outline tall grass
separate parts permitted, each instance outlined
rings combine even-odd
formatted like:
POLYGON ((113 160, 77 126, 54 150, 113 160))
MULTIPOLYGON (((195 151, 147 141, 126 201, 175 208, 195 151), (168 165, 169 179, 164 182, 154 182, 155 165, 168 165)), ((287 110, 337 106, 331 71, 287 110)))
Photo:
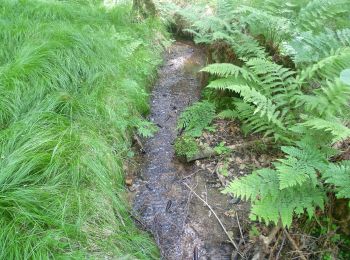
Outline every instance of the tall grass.
POLYGON ((24 259, 73 258, 129 256, 134 258, 149 259, 157 257, 157 250, 147 235, 138 231, 129 217, 128 208, 122 197, 123 189, 123 176, 122 163, 130 144, 128 135, 140 120, 139 116, 148 110, 147 95, 145 87, 151 80, 160 61, 160 32, 164 29, 156 20, 150 20, 140 23, 134 23, 128 6, 119 6, 107 11, 96 1, 76 1, 34 0, 28 1, 2 0, 0 4, 0 221, 0 259, 24 259))

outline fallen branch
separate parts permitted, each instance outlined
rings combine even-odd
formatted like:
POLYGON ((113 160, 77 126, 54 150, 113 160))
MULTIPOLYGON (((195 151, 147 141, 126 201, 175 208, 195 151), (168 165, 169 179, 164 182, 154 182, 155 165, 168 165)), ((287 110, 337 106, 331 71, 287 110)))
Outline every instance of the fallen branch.
POLYGON ((243 241, 243 244, 245 244, 245 241, 241 227, 239 219, 237 212, 235 212, 236 217, 238 226, 239 228, 240 233, 242 241, 243 241))
MULTIPOLYGON (((187 162, 191 162, 197 160, 199 160, 207 158, 214 156, 220 155, 212 148, 206 148, 202 150, 201 150, 196 154, 190 157, 187 157, 187 162)), ((226 147, 232 150, 238 150, 248 148, 256 145, 260 143, 268 143, 272 141, 274 139, 270 138, 264 138, 266 139, 259 140, 255 140, 242 143, 240 143, 228 146, 226 147)))
POLYGON ((213 214, 219 223, 225 233, 232 244, 235 248, 238 254, 243 258, 245 258, 241 252, 240 254, 240 251, 237 245, 230 236, 227 231, 225 227, 219 218, 216 213, 209 204, 194 191, 190 186, 185 183, 183 184, 199 199, 206 205, 213 214))
POLYGON ((283 229, 286 236, 291 243, 293 248, 294 248, 294 249, 299 255, 300 259, 305 260, 307 260, 305 256, 304 256, 302 252, 299 248, 294 240, 287 231, 286 229, 283 229))
POLYGON ((286 238, 286 236, 284 235, 282 243, 280 248, 276 256, 276 260, 278 260, 283 248, 286 238))

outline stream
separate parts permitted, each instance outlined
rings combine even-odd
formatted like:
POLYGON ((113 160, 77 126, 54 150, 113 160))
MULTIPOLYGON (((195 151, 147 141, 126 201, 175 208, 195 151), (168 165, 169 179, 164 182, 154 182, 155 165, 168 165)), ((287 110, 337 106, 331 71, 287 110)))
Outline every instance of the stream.
MULTIPOLYGON (((142 159, 140 174, 137 181, 139 183, 134 200, 134 210, 143 228, 151 232, 160 249, 163 259, 231 259, 233 248, 218 222, 206 205, 195 196, 188 187, 192 187, 194 191, 211 204, 213 208, 222 211, 231 208, 216 187, 211 187, 208 183, 208 178, 193 164, 182 163, 175 158, 173 145, 177 135, 176 123, 179 115, 186 107, 199 100, 202 86, 201 73, 197 72, 206 65, 205 51, 191 43, 176 41, 165 54, 164 65, 160 68, 157 81, 153 89, 151 99, 151 111, 150 120, 160 127, 154 137, 146 140, 144 144, 145 153, 142 159)), ((225 217, 222 222, 230 226, 229 222, 225 223, 225 217)))

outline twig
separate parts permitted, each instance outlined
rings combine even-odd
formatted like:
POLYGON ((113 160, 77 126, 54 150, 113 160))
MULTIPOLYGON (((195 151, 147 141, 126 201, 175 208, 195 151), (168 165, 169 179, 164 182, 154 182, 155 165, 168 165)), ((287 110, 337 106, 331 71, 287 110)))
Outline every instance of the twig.
POLYGON ((303 260, 307 260, 306 258, 301 251, 294 240, 287 231, 286 229, 283 229, 284 232, 289 241, 291 242, 292 246, 297 253, 298 253, 300 258, 303 260))
POLYGON ((141 153, 145 153, 146 152, 142 143, 138 136, 135 134, 133 135, 134 139, 140 147, 140 149, 141 153))
POLYGON ((182 178, 182 180, 184 180, 190 178, 196 174, 203 169, 199 169, 194 172, 182 178))
POLYGON ((240 251, 237 245, 230 236, 227 231, 225 227, 215 212, 209 204, 194 191, 190 186, 185 183, 183 184, 199 199, 206 205, 213 214, 218 221, 223 230, 229 239, 232 244, 235 248, 240 256, 243 258, 245 258, 240 251))
POLYGON ((286 238, 286 237, 284 234, 281 246, 276 256, 276 260, 278 260, 284 245, 286 238))
POLYGON ((279 242, 281 235, 281 234, 280 232, 275 242, 273 247, 272 248, 269 256, 269 260, 273 260, 273 255, 276 248, 279 242))
MULTIPOLYGON (((219 155, 215 150, 209 147, 200 151, 196 154, 190 157, 187 157, 187 162, 191 162, 197 160, 204 159, 210 157, 219 155)), ((232 150, 236 150, 245 149, 254 146, 258 143, 262 142, 263 143, 268 143, 272 141, 272 138, 264 138, 266 139, 259 140, 255 140, 242 143, 239 143, 232 145, 226 147, 232 150)))
POLYGON ((239 219, 237 212, 235 212, 236 216, 237 222, 239 229, 243 244, 245 244, 245 241, 241 227, 239 219))

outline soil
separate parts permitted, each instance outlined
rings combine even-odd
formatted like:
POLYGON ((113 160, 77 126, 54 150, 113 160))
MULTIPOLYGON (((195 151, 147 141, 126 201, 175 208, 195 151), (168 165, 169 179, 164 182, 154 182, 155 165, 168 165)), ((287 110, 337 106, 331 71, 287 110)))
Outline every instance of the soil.
MULTIPOLYGON (((154 137, 144 141, 143 146, 144 154, 141 159, 139 171, 133 176, 129 176, 128 182, 133 200, 135 218, 141 227, 151 232, 160 248, 161 254, 164 259, 230 259, 238 256, 228 236, 244 250, 247 236, 246 229, 251 224, 248 217, 249 211, 249 205, 237 199, 221 193, 222 186, 228 182, 228 178, 245 174, 250 170, 252 164, 256 163, 260 165, 267 162, 267 157, 257 158, 246 153, 232 153, 230 158, 226 156, 211 158, 190 164, 179 161, 175 156, 173 145, 178 133, 176 129, 177 117, 186 107, 199 100, 202 86, 201 75, 198 71, 205 66, 206 61, 205 52, 198 47, 186 42, 175 42, 164 56, 165 64, 159 69, 159 78, 152 91, 150 120, 160 127, 154 137), (218 173, 222 160, 228 161, 228 176, 222 176, 218 173), (212 211, 216 213, 227 233, 223 229, 212 211), (206 203, 199 200, 193 192, 200 196, 206 203), (205 204, 211 205, 212 210, 205 204)), ((205 133, 198 143, 204 142, 214 147, 223 140, 229 140, 233 143, 242 142, 243 138, 238 125, 222 121, 218 121, 213 124, 218 130, 214 133, 205 133)))

